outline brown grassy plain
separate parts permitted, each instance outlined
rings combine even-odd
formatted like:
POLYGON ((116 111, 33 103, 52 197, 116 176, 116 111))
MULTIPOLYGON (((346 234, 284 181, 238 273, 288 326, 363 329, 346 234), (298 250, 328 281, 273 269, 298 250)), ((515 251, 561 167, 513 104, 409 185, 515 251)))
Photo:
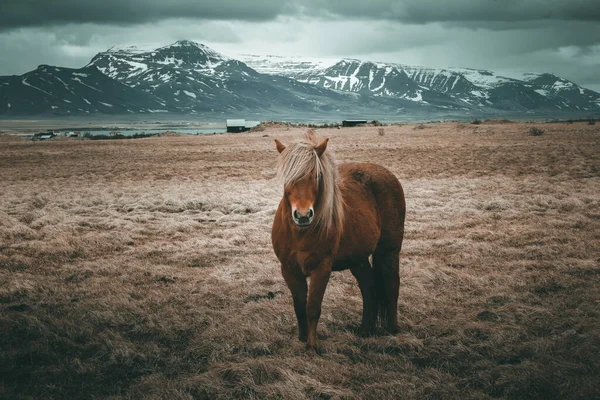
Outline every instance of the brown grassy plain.
POLYGON ((41 143, 0 135, 0 398, 216 399, 220 398, 477 399, 499 398, 600 399, 600 126, 581 123, 539 125, 546 133, 536 137, 527 134, 530 124, 441 124, 387 126, 382 137, 376 127, 319 130, 320 136, 328 136, 339 161, 369 161, 384 164, 399 177, 405 188, 408 209, 405 242, 401 257, 400 334, 358 337, 362 303, 358 286, 349 272, 334 273, 326 293, 319 331, 320 355, 310 357, 298 341, 292 304, 270 244, 270 227, 282 190, 274 178, 276 152, 273 137, 288 143, 303 130, 283 127, 249 134, 167 137, 114 141, 56 140, 41 143))

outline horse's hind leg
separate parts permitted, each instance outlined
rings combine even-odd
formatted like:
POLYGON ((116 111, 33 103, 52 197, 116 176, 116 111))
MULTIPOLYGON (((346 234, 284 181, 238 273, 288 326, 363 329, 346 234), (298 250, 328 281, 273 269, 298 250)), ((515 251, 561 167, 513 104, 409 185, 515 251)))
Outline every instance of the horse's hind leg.
POLYGON ((375 280, 376 292, 380 319, 383 324, 385 320, 387 332, 396 333, 398 329, 397 314, 397 309, 400 283, 399 270, 399 254, 400 250, 391 249, 384 249, 378 247, 373 255, 373 269, 375 280))
POLYGON ((377 315, 377 307, 375 293, 375 283, 372 269, 368 259, 366 259, 350 269, 357 281, 363 298, 363 308, 361 329, 360 331, 361 335, 366 336, 372 334, 375 327, 377 315))
POLYGON ((294 308, 297 319, 299 332, 298 337, 300 341, 305 342, 307 341, 307 301, 308 287, 305 276, 301 272, 299 269, 283 265, 281 267, 282 274, 285 281, 292 294, 294 308))

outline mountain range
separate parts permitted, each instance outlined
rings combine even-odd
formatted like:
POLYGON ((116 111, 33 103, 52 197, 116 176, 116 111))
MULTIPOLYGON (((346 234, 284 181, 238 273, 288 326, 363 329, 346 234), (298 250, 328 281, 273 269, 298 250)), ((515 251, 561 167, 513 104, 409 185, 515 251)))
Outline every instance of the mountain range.
POLYGON ((600 94, 591 90, 583 88, 572 82, 549 73, 526 73, 516 77, 507 77, 496 74, 492 71, 463 68, 431 68, 389 63, 377 63, 352 59, 333 60, 290 58, 271 56, 242 55, 241 59, 256 70, 268 74, 286 76, 321 87, 370 95, 405 99, 439 108, 454 108, 483 111, 496 110, 522 112, 520 111, 600 111, 600 94))
POLYGON ((187 114, 222 113, 228 115, 245 112, 292 115, 300 113, 367 116, 372 115, 475 115, 600 113, 600 94, 555 75, 547 73, 532 73, 509 77, 502 76, 490 71, 461 68, 441 69, 347 59, 335 60, 249 55, 230 58, 196 42, 184 40, 157 49, 144 49, 136 47, 112 48, 93 57, 88 65, 79 69, 74 69, 43 65, 21 76, 0 76, 0 115, 11 116, 30 115, 133 114, 169 113, 187 114))

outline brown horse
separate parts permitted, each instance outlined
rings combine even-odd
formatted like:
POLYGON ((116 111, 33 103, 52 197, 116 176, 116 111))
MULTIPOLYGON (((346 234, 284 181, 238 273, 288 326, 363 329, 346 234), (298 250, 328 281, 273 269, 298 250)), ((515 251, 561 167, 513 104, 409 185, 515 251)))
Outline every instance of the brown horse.
POLYGON ((284 194, 276 213, 272 230, 272 241, 275 253, 280 261, 282 274, 291 292, 299 330, 299 340, 306 342, 307 348, 314 349, 317 343, 316 330, 321 311, 321 305, 331 272, 349 268, 357 280, 363 299, 361 334, 371 333, 379 320, 392 333, 397 332, 397 306, 399 290, 399 257, 404 233, 405 203, 403 190, 397 178, 384 167, 370 163, 348 163, 337 165, 333 156, 327 149, 328 138, 320 142, 313 130, 309 130, 302 141, 286 146, 275 140, 279 152, 278 175, 284 185, 284 194), (310 288, 307 284, 306 277, 310 277, 310 288), (372 254, 373 266, 368 260, 372 254))

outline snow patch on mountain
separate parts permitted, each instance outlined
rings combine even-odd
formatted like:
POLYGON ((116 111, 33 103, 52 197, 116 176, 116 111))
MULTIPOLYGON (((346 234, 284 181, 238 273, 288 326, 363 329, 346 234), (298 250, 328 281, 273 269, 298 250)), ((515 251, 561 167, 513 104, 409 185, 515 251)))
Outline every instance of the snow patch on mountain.
POLYGON ((29 83, 28 83, 26 79, 23 79, 22 82, 23 85, 30 87, 44 93, 48 95, 52 95, 51 94, 29 83))
POLYGON ((323 70, 336 64, 340 59, 325 58, 303 57, 268 55, 238 54, 236 58, 242 61, 255 70, 263 74, 287 76, 300 78, 310 73, 323 70))
POLYGON ((146 44, 140 44, 138 45, 128 45, 114 46, 108 49, 105 53, 125 53, 134 54, 151 52, 156 49, 156 45, 146 44))
POLYGON ((465 78, 472 83, 483 88, 492 88, 505 83, 513 81, 512 79, 497 75, 490 71, 484 70, 478 70, 462 68, 450 68, 447 70, 457 74, 465 78))
POLYGON ((148 70, 148 65, 144 63, 125 59, 122 61, 128 64, 132 67, 132 74, 136 74, 137 75, 142 73, 148 70))
POLYGON ((540 77, 543 74, 537 73, 528 72, 514 71, 504 71, 501 75, 517 80, 527 82, 535 79, 540 77))
POLYGON ((423 100, 423 99, 421 90, 417 90, 414 96, 414 97, 407 94, 401 96, 401 98, 417 102, 428 103, 423 100))

